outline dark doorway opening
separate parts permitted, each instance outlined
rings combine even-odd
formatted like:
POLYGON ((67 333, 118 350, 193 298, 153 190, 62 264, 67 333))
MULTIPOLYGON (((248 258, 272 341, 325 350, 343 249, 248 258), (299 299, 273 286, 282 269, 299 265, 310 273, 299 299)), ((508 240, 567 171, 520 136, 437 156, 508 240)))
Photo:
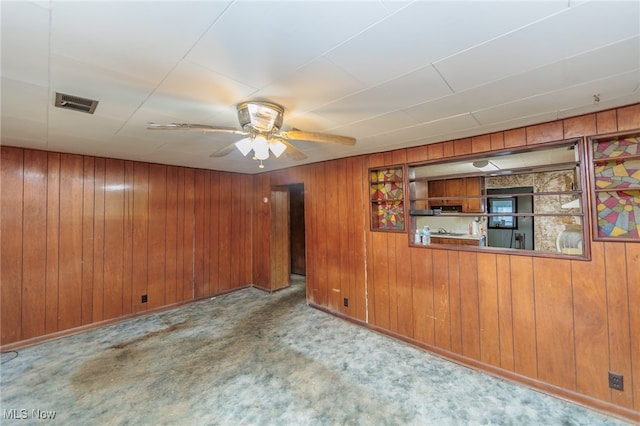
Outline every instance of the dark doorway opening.
POLYGON ((289 191, 289 200, 290 204, 289 208, 290 244, 290 255, 291 273, 294 274, 306 276, 306 267, 305 228, 304 203, 304 183, 288 185, 289 191))

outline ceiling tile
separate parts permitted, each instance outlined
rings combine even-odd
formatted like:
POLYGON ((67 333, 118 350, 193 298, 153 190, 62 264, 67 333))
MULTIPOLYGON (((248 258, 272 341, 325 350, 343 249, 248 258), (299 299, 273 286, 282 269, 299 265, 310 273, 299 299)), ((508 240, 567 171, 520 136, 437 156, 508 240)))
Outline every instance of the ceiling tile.
POLYGON ((71 58, 122 73, 145 78, 154 83, 160 82, 165 76, 189 50, 224 10, 228 3, 223 1, 207 2, 189 2, 170 1, 164 2, 52 2, 52 22, 51 35, 52 53, 71 58))
POLYGON ((582 84, 513 102, 474 112, 474 116, 483 124, 487 124, 565 109, 573 106, 593 104, 593 94, 600 94, 600 99, 605 100, 625 96, 637 90, 640 77, 640 71, 637 70, 582 84))
POLYGON ((562 2, 502 2, 498 3, 488 2, 429 1, 422 2, 418 1, 403 9, 328 53, 330 59, 359 79, 372 86, 382 83, 411 71, 425 66, 432 62, 484 42, 567 7, 562 2))
POLYGON ((579 4, 562 12, 481 44, 477 46, 436 62, 435 66, 453 89, 459 91, 541 67, 579 53, 593 50, 624 39, 637 36, 640 29, 640 2, 601 2, 595 1, 579 4))
POLYGON ((206 121, 221 114, 226 116, 226 121, 232 119, 237 126, 235 103, 253 93, 255 89, 218 74, 199 65, 182 61, 164 80, 146 101, 143 106, 144 110, 162 112, 170 111, 172 115, 183 121, 190 121, 201 122, 202 124, 223 125, 222 123, 206 121))
POLYGON ((300 112, 307 112, 323 105, 365 89, 365 85, 325 58, 319 57, 298 69, 291 74, 274 82, 254 94, 258 98, 266 98, 282 105, 286 108, 300 112))
POLYGON ((48 82, 49 38, 49 11, 37 5, 28 2, 2 1, 0 5, 1 9, 1 23, 0 27, 1 45, 2 77, 26 82, 42 86, 46 86, 48 82))
POLYGON ((236 2, 224 13, 224 18, 217 22, 189 53, 186 59, 224 75, 231 76, 243 83, 257 88, 261 88, 289 74, 334 46, 380 19, 388 12, 380 3, 374 2, 236 2), (328 31, 327 22, 332 22, 328 31))

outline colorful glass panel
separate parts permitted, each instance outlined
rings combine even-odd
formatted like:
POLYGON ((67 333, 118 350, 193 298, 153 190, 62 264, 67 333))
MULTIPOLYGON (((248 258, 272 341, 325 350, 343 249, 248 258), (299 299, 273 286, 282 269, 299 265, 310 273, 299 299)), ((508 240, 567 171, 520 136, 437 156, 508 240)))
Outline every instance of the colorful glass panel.
POLYGON ((629 160, 623 161, 619 160, 607 161, 602 161, 596 162, 594 170, 595 174, 595 184, 597 189, 619 188, 640 187, 640 159, 636 160, 629 160))
POLYGON ((388 182, 386 183, 375 183, 371 185, 371 196, 372 200, 403 200, 403 190, 401 182, 388 182))
POLYGON ((371 172, 371 183, 380 182, 401 182, 403 179, 403 168, 391 168, 389 169, 385 169, 375 170, 371 172))
POLYGON ((597 193, 598 234, 603 237, 631 237, 636 238, 640 237, 640 190, 629 190, 627 191, 603 191, 597 193))
POLYGON ((640 154, 639 146, 640 144, 640 134, 626 137, 602 140, 594 143, 594 159, 609 158, 618 158, 637 155, 640 154))
POLYGON ((372 229, 402 231, 405 229, 404 216, 404 169, 401 167, 390 168, 371 170, 370 174, 371 184, 370 188, 371 208, 371 219, 372 229))
POLYGON ((373 226, 375 229, 398 230, 404 230, 404 203, 400 201, 394 202, 381 202, 374 204, 373 209, 374 207, 373 216, 373 226))

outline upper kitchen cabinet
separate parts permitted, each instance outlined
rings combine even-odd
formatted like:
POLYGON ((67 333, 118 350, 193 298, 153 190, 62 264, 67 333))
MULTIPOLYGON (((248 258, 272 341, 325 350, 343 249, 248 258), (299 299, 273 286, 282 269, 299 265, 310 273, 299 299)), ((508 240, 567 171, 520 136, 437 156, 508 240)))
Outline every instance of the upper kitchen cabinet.
POLYGON ((426 208, 441 208, 442 210, 457 211, 465 213, 480 213, 484 211, 484 205, 482 195, 483 178, 479 176, 470 177, 446 179, 424 180, 420 178, 412 180, 410 184, 415 189, 415 195, 412 199, 420 200, 422 198, 428 198, 428 202, 418 203, 426 208), (427 193, 423 193, 416 189, 427 186, 427 193))
POLYGON ((590 169, 593 192, 593 205, 594 227, 594 239, 598 240, 619 241, 640 241, 640 131, 635 132, 594 137, 590 139, 592 167, 590 169))
POLYGON ((390 167, 373 169, 370 170, 370 191, 371 219, 371 229, 375 231, 390 231, 405 232, 405 213, 404 180, 405 175, 403 166, 390 167))

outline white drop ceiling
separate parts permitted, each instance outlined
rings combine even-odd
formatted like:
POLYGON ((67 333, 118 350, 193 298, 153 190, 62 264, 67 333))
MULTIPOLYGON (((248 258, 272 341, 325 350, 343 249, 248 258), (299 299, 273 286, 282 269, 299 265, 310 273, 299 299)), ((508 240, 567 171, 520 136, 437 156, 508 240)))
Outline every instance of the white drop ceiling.
POLYGON ((249 173, 484 134, 640 102, 640 1, 619 1, 173 1, 17 1, 1 1, 1 144, 5 145, 236 172, 249 173), (286 158, 266 160, 264 170, 236 151, 221 159, 208 156, 236 139, 230 134, 146 130, 147 123, 191 123, 238 127, 235 104, 248 99, 265 99, 285 106, 284 127, 356 137, 357 143, 352 147, 302 142, 294 143, 309 159, 297 162, 286 158), (56 92, 99 100, 94 116, 53 107, 56 92))

